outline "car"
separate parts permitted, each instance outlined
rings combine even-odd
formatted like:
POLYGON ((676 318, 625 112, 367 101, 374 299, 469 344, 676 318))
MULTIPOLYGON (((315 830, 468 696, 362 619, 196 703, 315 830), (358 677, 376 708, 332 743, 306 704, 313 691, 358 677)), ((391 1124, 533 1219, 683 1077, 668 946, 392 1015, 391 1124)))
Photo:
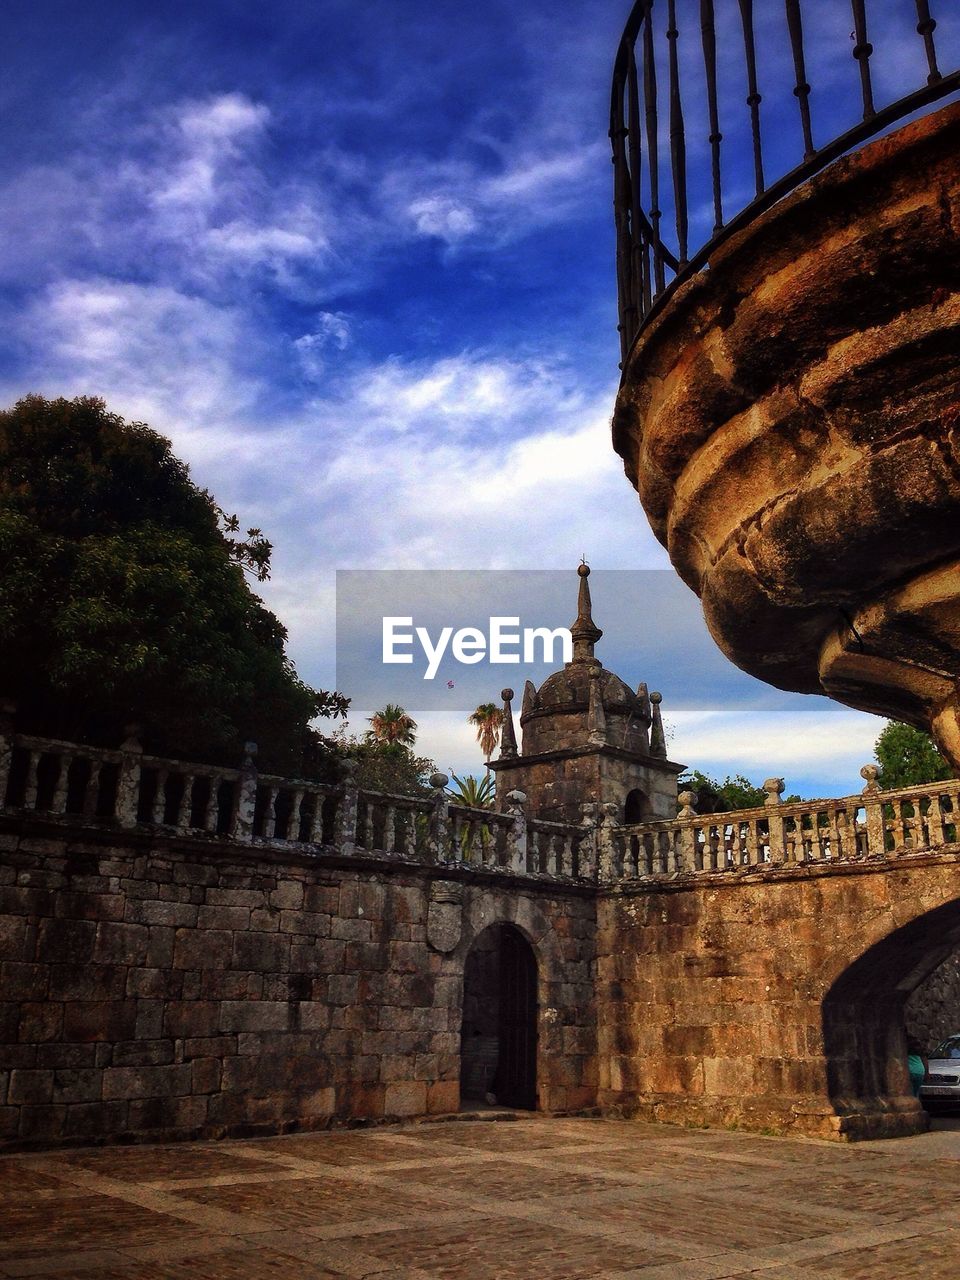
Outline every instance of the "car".
POLYGON ((931 1051, 927 1060, 926 1071, 920 1090, 920 1102, 930 1112, 960 1107, 960 1032, 946 1038, 931 1051))

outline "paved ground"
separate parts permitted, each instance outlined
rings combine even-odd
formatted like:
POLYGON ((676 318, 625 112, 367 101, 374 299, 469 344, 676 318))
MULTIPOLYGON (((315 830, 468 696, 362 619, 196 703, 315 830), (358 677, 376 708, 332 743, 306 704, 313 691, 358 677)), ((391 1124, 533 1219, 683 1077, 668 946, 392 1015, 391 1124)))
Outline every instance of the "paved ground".
POLYGON ((708 1280, 749 1275, 782 1279, 955 1280, 960 1262, 960 1129, 955 1124, 920 1138, 847 1146, 584 1119, 554 1120, 533 1117, 511 1122, 454 1122, 228 1143, 122 1148, 10 1156, 0 1159, 0 1276, 80 1277, 86 1280, 323 1280, 344 1276, 380 1280, 708 1280))

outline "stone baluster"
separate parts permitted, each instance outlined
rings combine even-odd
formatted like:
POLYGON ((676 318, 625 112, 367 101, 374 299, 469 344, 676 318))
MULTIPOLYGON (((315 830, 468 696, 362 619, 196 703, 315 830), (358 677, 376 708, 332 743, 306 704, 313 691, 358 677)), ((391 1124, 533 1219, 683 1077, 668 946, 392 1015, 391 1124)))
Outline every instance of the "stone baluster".
POLYGON ((216 834, 219 816, 219 790, 222 778, 218 775, 211 775, 209 779, 209 792, 203 820, 204 830, 209 833, 216 834))
POLYGON ((941 806, 939 793, 933 792, 930 797, 930 801, 927 815, 928 837, 928 843, 932 846, 947 842, 947 834, 945 829, 944 816, 941 806))
POLYGON ((561 848, 559 872, 563 877, 572 878, 574 874, 574 836, 568 832, 561 834, 561 848))
POLYGON ((303 787, 296 787, 293 792, 286 834, 286 839, 295 842, 299 842, 301 828, 303 817, 301 810, 304 802, 305 791, 303 787))
POLYGON ((873 764, 867 764, 861 768, 860 773, 866 784, 862 790, 866 818, 868 853, 877 857, 885 852, 886 845, 885 828, 883 810, 882 793, 878 783, 879 767, 873 764))
POLYGON ((69 754, 63 753, 57 756, 56 774, 50 808, 51 812, 57 814, 65 814, 68 795, 69 772, 73 757, 69 754))
POLYGON ((322 845, 323 829, 323 817, 324 797, 323 793, 317 790, 311 790, 312 806, 307 834, 307 842, 314 845, 322 845))
POLYGON ((126 736, 121 746, 121 759, 116 804, 116 816, 121 827, 132 828, 137 824, 138 815, 141 771, 141 762, 143 748, 139 740, 140 725, 131 724, 125 727, 126 736))
POLYGON ((618 817, 618 806, 611 803, 605 803, 600 806, 597 830, 598 838, 598 857, 599 879, 606 881, 614 881, 623 875, 623 864, 622 853, 619 857, 614 831, 618 817))
POLYGON ((357 763, 351 759, 342 762, 343 782, 343 793, 337 809, 335 828, 335 845, 338 852, 349 854, 356 849, 359 799, 357 780, 357 763))
POLYGON ((434 862, 444 863, 450 860, 451 856, 456 857, 456 845, 451 851, 451 825, 449 809, 449 796, 445 789, 450 781, 448 775, 439 771, 430 775, 429 782, 432 789, 432 807, 429 818, 429 853, 434 862))
POLYGON ((842 857, 842 844, 840 831, 839 814, 835 807, 831 806, 827 813, 827 820, 826 831, 829 842, 829 857, 835 861, 842 857))
POLYGON ((16 705, 13 701, 6 699, 0 699, 0 807, 5 807, 9 776, 13 754, 13 739, 16 705))
POLYGON ((166 785, 169 774, 167 769, 162 768, 157 771, 156 782, 151 815, 154 825, 160 825, 164 823, 166 807, 166 785))
POLYGON ((192 818, 194 777, 188 774, 182 774, 183 786, 175 817, 175 825, 178 831, 189 830, 192 818))
POLYGON ((786 859, 786 847, 784 825, 784 820, 779 810, 780 798, 785 788, 784 778, 772 777, 765 780, 763 784, 768 832, 769 859, 772 864, 782 864, 786 859))
POLYGON ((38 791, 38 775, 39 763, 42 753, 38 750, 30 750, 23 804, 24 809, 33 810, 36 806, 38 791))
POLYGON ((597 806, 595 802, 587 802, 580 805, 582 834, 578 851, 578 865, 581 879, 596 880, 598 863, 597 846, 597 806))
POLYGON ((244 744, 244 754, 237 791, 235 808, 232 817, 230 834, 238 841, 246 843, 253 839, 258 783, 258 773, 256 765, 257 746, 255 742, 249 741, 244 744))
POLYGON ((507 832, 506 851, 506 865, 515 872, 522 873, 527 871, 528 842, 532 833, 529 832, 525 808, 527 797, 524 792, 514 789, 506 794, 506 812, 511 819, 507 832))
POLYGON ((674 871, 693 871, 696 867, 696 831, 695 826, 697 793, 686 789, 678 795, 679 812, 677 817, 680 821, 674 871))
MULTIPOLYGON (((382 847, 384 853, 391 854, 396 850, 396 826, 397 814, 396 807, 388 802, 384 807, 384 822, 382 847)), ((402 856, 406 851, 403 846, 405 835, 405 831, 401 836, 401 846, 398 851, 402 856)))
POLYGON ((795 864, 802 855, 802 847, 798 854, 798 836, 799 818, 791 817, 783 822, 784 856, 786 865, 795 864))
POLYGON ((83 817, 95 817, 98 808, 100 776, 102 771, 103 761, 98 757, 92 757, 90 761, 90 774, 85 788, 83 800, 83 817))

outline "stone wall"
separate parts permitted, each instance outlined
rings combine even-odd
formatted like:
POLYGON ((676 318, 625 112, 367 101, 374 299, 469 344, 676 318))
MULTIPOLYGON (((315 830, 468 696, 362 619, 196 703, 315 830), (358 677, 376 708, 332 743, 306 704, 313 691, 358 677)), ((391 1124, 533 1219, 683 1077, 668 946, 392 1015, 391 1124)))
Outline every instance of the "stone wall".
POLYGON ((906 1027, 908 1034, 916 1038, 927 1054, 947 1036, 960 1033, 960 952, 955 952, 934 970, 908 997, 905 1008, 906 1027))
POLYGON ((833 1137, 891 1136, 921 1129, 926 1122, 908 1087, 903 1007, 910 990, 960 942, 960 901, 955 899, 958 853, 917 856, 909 867, 799 868, 779 873, 724 873, 661 885, 636 885, 601 894, 598 904, 598 1002, 599 1104, 605 1109, 676 1123, 729 1125, 833 1137))
POLYGON ((593 968, 594 906, 590 893, 461 872, 460 938, 451 951, 438 951, 426 941, 432 871, 370 859, 286 857, 231 843, 88 832, 75 839, 54 827, 5 820, 0 832, 0 1042, 0 1140, 16 1144, 154 1137, 234 1135, 456 1111, 459 1101, 462 981, 465 958, 474 938, 493 921, 512 921, 531 942, 539 963, 539 1107, 549 1110, 577 1109, 594 1103, 596 1080, 593 968))

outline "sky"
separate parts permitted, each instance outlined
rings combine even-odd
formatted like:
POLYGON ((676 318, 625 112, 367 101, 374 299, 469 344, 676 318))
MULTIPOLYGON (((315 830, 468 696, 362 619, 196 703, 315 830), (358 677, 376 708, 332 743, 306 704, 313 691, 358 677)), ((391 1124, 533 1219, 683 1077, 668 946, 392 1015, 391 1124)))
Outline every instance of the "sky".
MULTIPOLYGON (((6 68, 0 84, 0 403, 28 394, 103 396, 114 411, 159 429, 223 507, 264 530, 275 545, 272 579, 258 590, 289 629, 289 652, 308 683, 334 686, 336 570, 569 570, 572 622, 581 555, 598 570, 671 570, 609 443, 609 422, 619 378, 608 124, 610 67, 629 6, 621 0, 370 0, 170 2, 6 0, 6 68)), ((627 653, 642 632, 654 672, 621 672, 662 690, 673 757, 714 775, 786 776, 788 789, 813 796, 855 792, 882 722, 821 699, 782 694, 742 675, 686 680, 690 657, 710 645, 696 611, 677 604, 684 627, 648 615, 619 619, 606 653, 627 653)), ((820 138, 857 119, 847 6, 835 0, 807 0, 809 61, 821 65, 812 100, 820 138)), ((772 166, 788 169, 797 132, 780 4, 759 0, 757 32, 772 166)), ((879 99, 924 79, 912 0, 883 4, 872 28, 879 99)), ((481 759, 465 718, 476 704, 418 708, 419 748, 444 768, 476 773, 481 759)), ((694 232, 705 219, 705 132, 694 127, 703 105, 689 0, 680 0, 694 232)), ((733 0, 717 0, 722 96, 731 144, 744 124, 736 49, 728 36, 733 0)), ((943 1, 932 6, 946 50, 960 51, 960 15, 943 1)), ((747 173, 734 157, 725 176, 729 208, 746 199, 747 173)), ((356 697, 349 728, 360 733, 374 708, 356 697)))

